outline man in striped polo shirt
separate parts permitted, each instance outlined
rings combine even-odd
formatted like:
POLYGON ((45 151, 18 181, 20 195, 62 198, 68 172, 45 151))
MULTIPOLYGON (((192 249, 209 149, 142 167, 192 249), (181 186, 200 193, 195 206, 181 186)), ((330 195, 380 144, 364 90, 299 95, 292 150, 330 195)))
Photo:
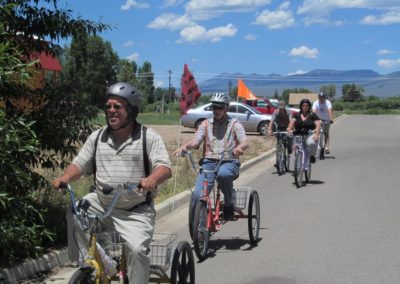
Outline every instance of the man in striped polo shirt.
MULTIPOLYGON (((243 125, 236 119, 230 117, 227 113, 230 101, 229 96, 225 93, 216 93, 211 97, 210 102, 212 102, 213 117, 202 122, 197 131, 194 138, 181 146, 173 153, 178 156, 184 151, 198 148, 202 142, 204 147, 203 156, 204 158, 202 166, 204 170, 213 170, 220 159, 226 160, 220 166, 217 176, 218 183, 224 194, 224 217, 227 221, 232 218, 234 214, 234 201, 232 196, 233 186, 233 180, 239 175, 240 165, 239 157, 249 146, 243 125)), ((200 199, 202 193, 204 174, 199 174, 196 181, 195 190, 192 196, 192 206, 191 210, 194 210, 196 201, 200 199)), ((209 185, 209 190, 211 190, 214 182, 208 175, 209 185)))
MULTIPOLYGON (((112 85, 106 90, 107 101, 105 107, 107 126, 95 131, 91 134, 78 154, 61 176, 53 181, 53 187, 59 188, 61 182, 71 182, 77 180, 84 175, 94 175, 95 191, 83 197, 90 202, 89 212, 101 215, 110 204, 115 192, 112 188, 119 184, 130 183, 140 183, 142 188, 140 193, 126 189, 122 191, 119 200, 110 216, 101 222, 104 229, 118 231, 126 242, 126 254, 129 283, 148 283, 149 278, 150 260, 148 250, 153 234, 155 222, 155 211, 153 198, 157 191, 157 185, 171 177, 171 165, 167 150, 161 137, 152 129, 146 129, 136 121, 140 104, 140 95, 137 89, 128 83, 119 82, 112 85)), ((82 260, 87 253, 88 237, 82 230, 71 211, 67 209, 69 257, 73 261, 82 260), (84 252, 80 256, 79 251, 84 252)))

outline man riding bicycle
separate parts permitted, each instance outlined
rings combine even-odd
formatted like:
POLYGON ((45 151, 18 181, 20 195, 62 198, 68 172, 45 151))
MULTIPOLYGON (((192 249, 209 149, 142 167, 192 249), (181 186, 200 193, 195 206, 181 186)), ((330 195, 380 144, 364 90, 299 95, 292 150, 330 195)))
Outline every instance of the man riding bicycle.
POLYGON ((320 119, 315 113, 311 112, 311 104, 310 100, 306 99, 302 99, 299 104, 300 112, 293 116, 290 122, 287 131, 296 135, 301 135, 306 137, 305 147, 311 163, 315 163, 316 159, 315 157, 317 150, 320 132, 320 119))
MULTIPOLYGON (((228 95, 224 93, 216 93, 211 97, 210 102, 212 103, 213 117, 202 122, 197 130, 193 139, 185 143, 174 152, 174 155, 180 155, 182 152, 193 149, 198 149, 201 143, 203 143, 203 158, 202 167, 206 170, 213 170, 221 158, 226 161, 222 162, 217 175, 218 183, 224 195, 224 218, 229 221, 234 215, 234 201, 232 196, 233 186, 233 180, 239 175, 240 165, 239 157, 249 146, 243 125, 237 120, 229 116, 227 112, 230 100, 228 95)), ((200 199, 202 195, 204 173, 198 175, 195 186, 195 190, 192 196, 192 208, 189 210, 194 210, 196 201, 200 199)), ((214 180, 211 176, 206 176, 209 180, 209 190, 213 188, 214 180)))
MULTIPOLYGON (((105 111, 107 125, 93 132, 88 138, 78 154, 60 177, 56 178, 53 182, 53 188, 59 188, 62 182, 67 183, 78 180, 82 175, 94 175, 95 190, 83 197, 90 202, 89 213, 101 215, 110 204, 115 192, 114 187, 119 184, 128 183, 140 183, 142 192, 138 193, 127 189, 123 190, 117 203, 110 216, 100 222, 105 231, 117 231, 126 242, 125 247, 128 273, 127 274, 130 283, 148 283, 150 266, 149 246, 152 239, 155 222, 155 211, 153 199, 157 191, 157 185, 171 177, 171 165, 166 148, 162 139, 154 130, 145 128, 136 121, 140 104, 140 96, 138 90, 128 83, 120 82, 112 85, 107 89, 105 111)), ((67 209, 69 258, 73 261, 82 261, 87 253, 88 237, 71 211, 67 209)))
POLYGON ((318 115, 321 120, 321 121, 326 122, 322 124, 324 133, 325 135, 325 153, 328 154, 330 153, 330 144, 330 136, 329 134, 330 124, 333 123, 332 105, 331 103, 327 98, 326 94, 322 92, 318 92, 318 100, 314 101, 312 107, 312 111, 318 115))
MULTIPOLYGON (((268 127, 268 134, 269 136, 273 136, 273 128, 274 126, 276 131, 286 131, 292 117, 291 112, 290 110, 286 109, 286 105, 285 101, 279 101, 279 108, 274 111, 272 115, 271 120, 268 127)), ((292 142, 290 138, 288 136, 286 140, 287 144, 285 146, 288 148, 289 154, 292 152, 291 146, 292 142)), ((282 138, 281 137, 277 136, 277 141, 282 138)), ((274 165, 277 166, 277 163, 274 165)))

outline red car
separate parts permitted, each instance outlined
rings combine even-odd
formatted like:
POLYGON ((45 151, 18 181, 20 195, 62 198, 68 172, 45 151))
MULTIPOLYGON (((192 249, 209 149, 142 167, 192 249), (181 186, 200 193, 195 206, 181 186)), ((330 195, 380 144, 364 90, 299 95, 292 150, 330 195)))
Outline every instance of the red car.
MULTIPOLYGON (((274 111, 278 108, 278 104, 277 103, 273 103, 267 98, 262 98, 264 99, 246 100, 243 102, 250 106, 264 114, 268 114, 272 115, 274 111)), ((290 111, 291 109, 292 115, 294 115, 298 112, 289 108, 290 111)))

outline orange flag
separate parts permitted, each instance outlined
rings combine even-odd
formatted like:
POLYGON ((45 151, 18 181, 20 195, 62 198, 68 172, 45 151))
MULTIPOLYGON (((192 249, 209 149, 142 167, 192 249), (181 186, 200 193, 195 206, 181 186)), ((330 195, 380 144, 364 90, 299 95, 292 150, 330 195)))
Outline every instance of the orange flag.
POLYGON ((257 99, 257 98, 247 87, 241 79, 239 79, 238 82, 238 97, 244 98, 244 99, 248 100, 257 99))

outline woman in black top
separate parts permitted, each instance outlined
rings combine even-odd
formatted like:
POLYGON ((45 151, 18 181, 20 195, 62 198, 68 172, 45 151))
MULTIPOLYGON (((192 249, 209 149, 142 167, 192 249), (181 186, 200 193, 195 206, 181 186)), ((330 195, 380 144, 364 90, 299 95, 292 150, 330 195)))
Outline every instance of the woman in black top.
POLYGON ((293 116, 290 122, 287 130, 295 135, 303 135, 307 136, 306 145, 306 150, 310 158, 310 163, 315 163, 315 156, 317 151, 318 143, 320 132, 320 119, 315 113, 311 112, 311 102, 307 99, 302 99, 299 105, 301 111, 294 116, 293 116))

